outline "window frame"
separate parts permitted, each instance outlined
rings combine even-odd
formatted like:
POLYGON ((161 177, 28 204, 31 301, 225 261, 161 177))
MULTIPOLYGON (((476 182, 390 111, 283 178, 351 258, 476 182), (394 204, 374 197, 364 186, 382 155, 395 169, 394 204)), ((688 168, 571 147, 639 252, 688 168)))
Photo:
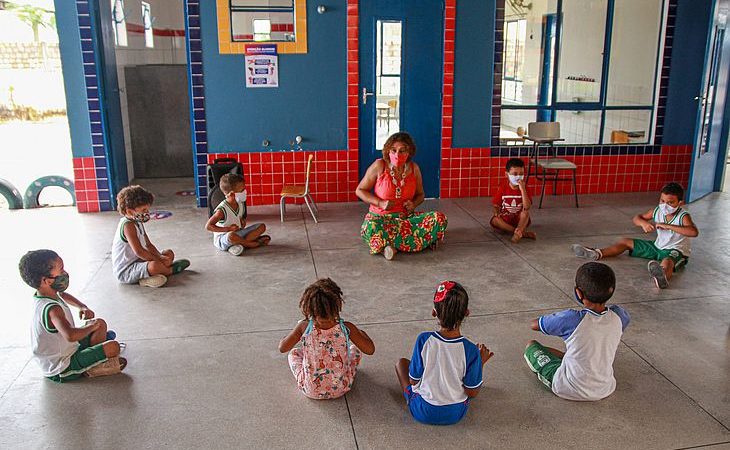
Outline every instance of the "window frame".
POLYGON ((144 29, 145 41, 145 48, 154 48, 154 41, 153 20, 151 12, 151 4, 147 2, 140 2, 142 10, 142 24, 144 29), (149 22, 149 28, 145 17, 147 15, 149 22))
MULTIPOLYGON (((564 0, 557 0, 556 11, 555 54, 551 68, 552 72, 551 97, 550 105, 504 103, 504 97, 500 105, 501 110, 536 110, 536 120, 541 111, 546 111, 554 122, 558 111, 601 111, 601 116, 598 142, 576 143, 562 145, 611 145, 603 143, 607 111, 622 111, 648 110, 652 112, 645 140, 635 144, 650 144, 654 141, 658 87, 664 48, 662 44, 665 31, 665 24, 669 0, 661 0, 661 6, 660 25, 657 37, 657 48, 652 89, 652 100, 650 105, 643 104, 627 105, 607 105, 607 97, 614 15, 616 0, 607 0, 606 23, 604 31, 603 59, 602 63, 599 102, 558 102, 558 80, 563 26, 563 6, 564 0)), ((515 81, 503 75, 500 85, 501 90, 504 80, 515 81)), ((504 53, 502 61, 504 64, 504 53)))
POLYGON ((125 0, 111 0, 112 12, 112 19, 115 43, 115 46, 120 47, 128 47, 128 37, 126 27, 126 16, 124 12, 124 4, 125 0), (121 12, 121 20, 116 19, 121 12))

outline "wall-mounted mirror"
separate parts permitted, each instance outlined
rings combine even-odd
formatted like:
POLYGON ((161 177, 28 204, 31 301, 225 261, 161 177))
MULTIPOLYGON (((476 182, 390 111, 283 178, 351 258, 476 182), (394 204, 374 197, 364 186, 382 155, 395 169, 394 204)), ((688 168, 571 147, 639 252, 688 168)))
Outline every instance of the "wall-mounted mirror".
POLYGON ((230 8, 232 32, 232 41, 237 42, 288 42, 295 41, 295 25, 294 0, 230 0, 230 8))
POLYGON ((245 46, 252 43, 271 43, 276 44, 279 53, 307 53, 307 43, 306 0, 217 0, 219 48, 220 53, 231 53, 238 54, 245 53, 245 46))

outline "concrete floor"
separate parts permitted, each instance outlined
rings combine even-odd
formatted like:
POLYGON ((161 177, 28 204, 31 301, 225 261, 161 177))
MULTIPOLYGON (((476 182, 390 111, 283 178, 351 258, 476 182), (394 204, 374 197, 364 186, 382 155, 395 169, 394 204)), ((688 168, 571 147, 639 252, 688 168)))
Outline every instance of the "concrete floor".
MULTIPOLYGON (((614 395, 597 403, 575 403, 560 399, 543 389, 521 358, 524 342, 539 335, 529 329, 529 318, 572 306, 573 276, 581 261, 571 256, 571 242, 604 245, 623 235, 637 235, 629 220, 632 213, 649 209, 658 200, 656 194, 623 194, 581 197, 581 209, 570 208, 570 197, 548 198, 545 209, 534 212, 534 229, 541 239, 513 245, 488 229, 489 199, 463 199, 427 202, 449 215, 447 242, 437 250, 414 255, 399 254, 393 262, 369 254, 357 235, 364 210, 361 204, 320 204, 321 222, 316 225, 302 208, 290 205, 286 223, 280 224, 276 207, 249 208, 251 221, 265 221, 273 238, 272 245, 237 258, 213 248, 210 235, 202 229, 207 213, 192 206, 192 199, 171 194, 187 187, 187 179, 144 182, 159 195, 155 207, 172 211, 173 217, 151 222, 147 228, 154 242, 192 260, 192 268, 159 290, 117 284, 112 277, 108 252, 118 218, 115 213, 78 215, 70 208, 0 212, 0 272, 5 319, 0 330, 0 448, 414 448, 459 446, 469 448, 588 448, 673 449, 697 447, 730 448, 730 241, 726 230, 730 214, 730 194, 714 194, 689 207, 702 233, 694 242, 691 263, 667 291, 657 291, 648 277, 644 261, 623 257, 609 261, 619 277, 614 302, 624 305, 634 319, 624 336, 614 365, 618 386, 614 395), (17 275, 17 262, 26 249, 55 248, 62 256, 71 275, 71 292, 90 305, 127 343, 128 368, 123 375, 59 385, 43 379, 27 348, 32 292, 17 275), (415 424, 407 411, 392 368, 397 358, 410 355, 417 333, 437 326, 430 316, 430 303, 436 282, 448 277, 462 282, 469 290, 471 315, 462 327, 466 336, 485 343, 497 354, 486 366, 484 389, 462 423, 446 428, 415 424), (376 355, 364 358, 353 389, 344 399, 313 402, 298 393, 284 356, 277 352, 276 343, 299 320, 298 300, 305 285, 322 276, 334 277, 347 295, 343 316, 366 329, 376 343, 376 355)), ((561 345, 558 339, 541 338, 546 344, 561 345)))

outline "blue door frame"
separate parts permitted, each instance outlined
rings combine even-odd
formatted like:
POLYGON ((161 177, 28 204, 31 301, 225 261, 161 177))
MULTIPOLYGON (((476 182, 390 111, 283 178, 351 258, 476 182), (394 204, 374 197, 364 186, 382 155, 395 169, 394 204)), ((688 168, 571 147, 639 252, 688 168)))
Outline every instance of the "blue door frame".
POLYGON ((99 103, 105 148, 111 205, 116 208, 116 193, 129 183, 119 91, 112 20, 110 3, 106 0, 90 0, 89 4, 95 50, 97 74, 99 85, 99 103))
POLYGON ((400 129, 409 133, 413 138, 417 147, 416 161, 421 169, 426 197, 437 197, 439 193, 441 148, 441 118, 443 66, 443 39, 444 1, 430 2, 428 7, 424 6, 422 0, 365 0, 359 2, 359 51, 360 83, 359 132, 360 140, 359 171, 361 177, 373 161, 382 155, 375 147, 375 96, 370 97, 363 105, 362 93, 363 87, 369 92, 376 92, 376 26, 378 20, 397 20, 403 23, 401 67, 400 129))
POLYGON ((727 12, 730 0, 715 0, 712 10, 705 57, 705 65, 701 90, 697 97, 698 105, 694 147, 687 196, 688 201, 694 201, 716 190, 720 190, 727 149, 730 115, 728 111, 728 98, 730 79, 730 38, 725 28, 725 20, 720 20, 719 16, 723 11, 727 12))

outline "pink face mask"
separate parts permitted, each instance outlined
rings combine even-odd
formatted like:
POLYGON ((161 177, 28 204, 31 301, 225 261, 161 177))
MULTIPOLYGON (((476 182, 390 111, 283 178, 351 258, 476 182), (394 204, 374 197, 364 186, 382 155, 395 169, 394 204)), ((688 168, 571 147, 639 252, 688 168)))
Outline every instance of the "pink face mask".
POLYGON ((400 167, 404 165, 407 162, 409 155, 408 153, 398 153, 390 152, 389 155, 390 161, 393 166, 400 167))

